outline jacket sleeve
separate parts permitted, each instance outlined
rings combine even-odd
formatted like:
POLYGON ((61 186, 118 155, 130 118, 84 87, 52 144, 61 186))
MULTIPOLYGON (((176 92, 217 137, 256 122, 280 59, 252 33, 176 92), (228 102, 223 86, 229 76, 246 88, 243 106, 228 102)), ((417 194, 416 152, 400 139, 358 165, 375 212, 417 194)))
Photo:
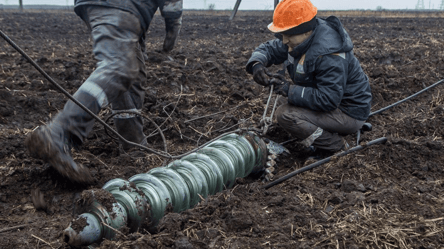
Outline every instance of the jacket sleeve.
POLYGON ((259 62, 265 66, 268 67, 274 64, 276 65, 284 62, 288 57, 288 49, 287 45, 283 44, 279 39, 274 39, 261 44, 255 50, 252 54, 246 66, 246 71, 252 75, 252 66, 257 62, 259 62))
POLYGON ((314 72, 314 82, 313 87, 305 87, 297 85, 291 85, 288 95, 288 102, 293 105, 308 108, 315 111, 329 112, 338 108, 343 96, 347 81, 348 69, 348 63, 346 59, 336 55, 324 55, 316 60, 316 68, 314 72))
POLYGON ((165 26, 166 34, 163 46, 163 50, 167 52, 172 50, 175 44, 179 34, 182 24, 183 2, 182 0, 166 0, 163 5, 160 6, 160 11, 162 16, 165 20, 165 26))

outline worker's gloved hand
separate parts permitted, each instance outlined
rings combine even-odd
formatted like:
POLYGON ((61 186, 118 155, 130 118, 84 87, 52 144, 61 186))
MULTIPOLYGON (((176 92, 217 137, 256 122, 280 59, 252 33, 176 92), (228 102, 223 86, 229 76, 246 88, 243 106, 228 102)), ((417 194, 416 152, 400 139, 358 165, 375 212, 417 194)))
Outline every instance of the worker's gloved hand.
POLYGON ((279 79, 274 78, 269 82, 272 83, 274 86, 273 92, 277 94, 281 95, 285 97, 288 97, 289 88, 290 84, 289 82, 284 80, 284 81, 279 80, 279 79))
POLYGON ((253 69, 253 78, 255 81, 257 83, 263 86, 269 86, 269 79, 267 75, 267 70, 265 66, 260 63, 258 63, 254 65, 252 71, 253 69))

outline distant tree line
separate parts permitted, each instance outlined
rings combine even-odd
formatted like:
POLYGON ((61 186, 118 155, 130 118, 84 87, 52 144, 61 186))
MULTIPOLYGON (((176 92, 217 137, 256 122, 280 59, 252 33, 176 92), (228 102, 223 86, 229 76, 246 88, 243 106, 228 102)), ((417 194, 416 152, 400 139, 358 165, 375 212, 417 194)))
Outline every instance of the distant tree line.
POLYGON ((6 5, 0 4, 0 10, 4 9, 5 10, 18 9, 22 11, 24 9, 35 9, 42 10, 40 9, 58 10, 62 10, 73 9, 74 6, 73 5, 69 6, 53 5, 21 5, 23 6, 17 5, 6 5))

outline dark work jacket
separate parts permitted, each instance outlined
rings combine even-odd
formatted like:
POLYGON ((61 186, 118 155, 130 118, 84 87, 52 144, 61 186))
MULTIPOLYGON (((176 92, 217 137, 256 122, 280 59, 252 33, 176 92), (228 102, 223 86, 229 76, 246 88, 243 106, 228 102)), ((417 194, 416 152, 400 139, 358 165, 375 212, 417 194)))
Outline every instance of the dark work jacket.
POLYGON ((317 18, 317 25, 311 36, 289 53, 287 45, 283 44, 281 40, 277 39, 266 42, 256 48, 248 62, 246 68, 247 72, 252 73, 252 66, 258 61, 265 66, 269 66, 284 63, 294 84, 289 87, 288 102, 293 105, 308 108, 315 111, 328 112, 338 108, 352 118, 363 121, 368 118, 371 106, 372 95, 367 75, 363 71, 359 62, 353 54, 353 43, 338 18, 332 16, 325 19, 317 18))
POLYGON ((107 7, 117 8, 122 10, 127 11, 133 14, 139 18, 143 30, 145 33, 148 29, 151 21, 158 8, 165 19, 177 19, 181 18, 183 9, 183 0, 75 0, 75 5, 74 9, 75 13, 79 16, 84 20, 86 20, 84 16, 83 6, 90 5, 95 5, 107 7))

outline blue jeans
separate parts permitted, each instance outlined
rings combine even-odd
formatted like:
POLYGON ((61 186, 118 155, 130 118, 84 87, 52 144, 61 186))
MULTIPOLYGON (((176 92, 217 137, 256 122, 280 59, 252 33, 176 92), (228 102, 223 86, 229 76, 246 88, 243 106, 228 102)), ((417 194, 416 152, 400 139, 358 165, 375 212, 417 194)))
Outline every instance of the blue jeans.
MULTIPOLYGON (((142 86, 146 80, 146 72, 144 56, 145 46, 143 39, 143 32, 138 18, 129 12, 113 8, 98 6, 85 6, 84 11, 87 12, 83 16, 86 24, 90 28, 93 42, 93 51, 95 58, 98 62, 95 70, 74 94, 75 98, 94 113, 98 114, 100 110, 110 104, 113 111, 124 110, 141 111, 143 105, 144 93, 142 86)), ((73 138, 77 143, 82 143, 94 126, 94 118, 70 100, 69 100, 62 111, 54 118, 53 122, 58 122, 73 138)), ((115 116, 114 120, 117 130, 125 139, 137 143, 141 143, 145 141, 142 118, 133 114, 121 115, 115 116)))

